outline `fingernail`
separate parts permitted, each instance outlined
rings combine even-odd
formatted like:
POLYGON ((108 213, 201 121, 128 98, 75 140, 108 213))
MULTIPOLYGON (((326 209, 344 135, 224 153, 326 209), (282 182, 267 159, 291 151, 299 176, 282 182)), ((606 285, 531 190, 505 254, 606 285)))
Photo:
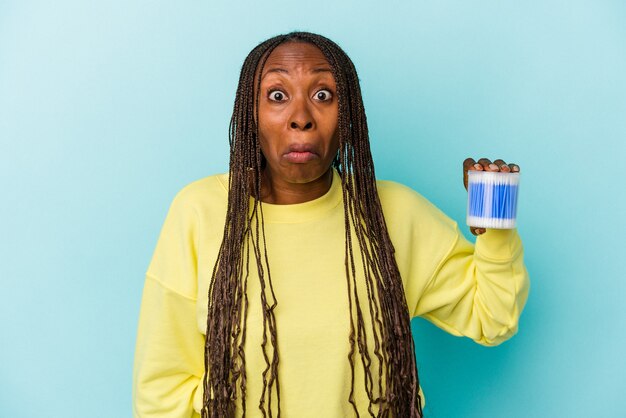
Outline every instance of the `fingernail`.
POLYGON ((498 170, 498 166, 492 163, 492 164, 489 165, 489 168, 492 170, 498 170))
POLYGON ((479 164, 474 164, 474 168, 479 169, 480 169, 483 167, 479 164))

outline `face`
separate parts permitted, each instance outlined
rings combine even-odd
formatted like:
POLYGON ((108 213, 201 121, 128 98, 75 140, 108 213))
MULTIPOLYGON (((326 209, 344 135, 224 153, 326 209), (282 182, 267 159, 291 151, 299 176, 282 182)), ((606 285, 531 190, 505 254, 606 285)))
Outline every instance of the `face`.
POLYGON ((320 50, 312 44, 289 42, 276 47, 269 56, 263 69, 259 95, 259 138, 261 150, 267 162, 268 177, 274 182, 305 184, 317 181, 328 172, 339 147, 338 130, 338 101, 336 93, 336 84, 328 62, 320 50))

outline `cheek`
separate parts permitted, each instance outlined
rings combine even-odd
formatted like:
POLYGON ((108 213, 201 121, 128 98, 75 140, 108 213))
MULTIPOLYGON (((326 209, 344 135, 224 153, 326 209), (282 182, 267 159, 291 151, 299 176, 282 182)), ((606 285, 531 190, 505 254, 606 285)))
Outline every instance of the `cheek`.
POLYGON ((334 116, 334 121, 330 124, 329 129, 329 133, 331 136, 331 145, 334 147, 338 148, 339 146, 339 129, 338 120, 338 116, 337 112, 334 116))
POLYGON ((266 123, 261 122, 259 125, 259 135, 260 143, 262 147, 267 147, 272 141, 270 139, 274 137, 274 133, 272 131, 272 127, 266 123))
POLYGON ((259 114, 259 131, 268 138, 276 135, 276 133, 280 132, 285 121, 283 120, 285 116, 279 112, 272 112, 265 109, 264 108, 263 104, 261 104, 259 114))
POLYGON ((261 152, 264 156, 271 155, 271 148, 269 143, 268 143, 266 135, 265 136, 262 130, 260 131, 259 140, 259 145, 261 152))
POLYGON ((263 155, 267 158, 269 157, 271 159, 276 154, 277 146, 277 133, 274 126, 267 124, 262 122, 259 126, 259 146, 263 155))

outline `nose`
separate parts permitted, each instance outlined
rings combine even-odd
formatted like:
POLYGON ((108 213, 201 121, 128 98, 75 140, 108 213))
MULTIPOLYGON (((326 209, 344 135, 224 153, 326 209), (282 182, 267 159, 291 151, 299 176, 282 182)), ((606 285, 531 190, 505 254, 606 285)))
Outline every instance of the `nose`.
POLYGON ((301 130, 309 130, 311 129, 313 125, 311 121, 304 123, 300 122, 300 123, 296 121, 292 121, 291 124, 291 128, 301 130), (300 127, 303 125, 304 125, 302 128, 300 127))
POLYGON ((305 131, 313 129, 314 125, 314 119, 307 102, 307 98, 306 97, 299 100, 294 100, 293 103, 294 108, 290 118, 290 128, 296 130, 300 130, 305 131))

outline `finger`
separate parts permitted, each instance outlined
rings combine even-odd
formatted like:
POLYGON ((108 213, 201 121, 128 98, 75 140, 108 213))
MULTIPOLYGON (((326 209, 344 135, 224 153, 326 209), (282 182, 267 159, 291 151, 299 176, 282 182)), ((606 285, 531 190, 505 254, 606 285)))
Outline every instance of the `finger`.
POLYGON ((470 170, 475 168, 476 161, 473 158, 469 157, 465 159, 463 163, 463 167, 464 171, 470 170))
POLYGON ((504 160, 500 159, 498 159, 493 162, 493 164, 495 164, 497 166, 500 172, 510 172, 510 168, 509 167, 504 160))
POLYGON ((468 170, 476 170, 476 166, 475 168, 476 163, 474 159, 470 157, 466 159, 465 159, 463 163, 463 183, 466 190, 467 190, 468 178, 468 170))
POLYGON ((484 171, 499 171, 499 170, 498 166, 491 162, 489 159, 485 158, 481 158, 478 162, 482 167, 484 171))
POLYGON ((520 167, 517 164, 512 163, 508 164, 509 168, 510 168, 511 172, 518 172, 520 171, 520 167))
POLYGON ((470 227, 470 230, 472 234, 476 236, 484 234, 486 232, 486 228, 470 227))
POLYGON ((470 157, 465 160, 464 160, 463 164, 464 170, 477 170, 482 171, 483 169, 482 165, 476 162, 473 158, 470 157))

